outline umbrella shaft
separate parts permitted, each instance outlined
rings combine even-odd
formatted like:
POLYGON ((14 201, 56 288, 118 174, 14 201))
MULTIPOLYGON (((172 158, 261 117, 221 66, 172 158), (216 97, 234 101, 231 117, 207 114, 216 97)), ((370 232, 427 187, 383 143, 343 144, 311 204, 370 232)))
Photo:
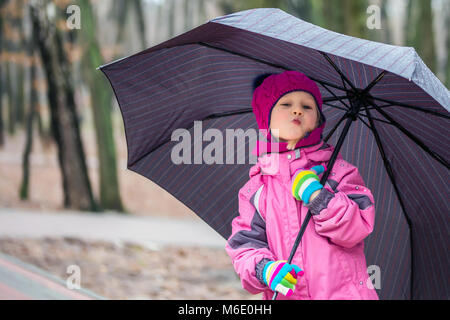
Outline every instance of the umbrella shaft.
MULTIPOLYGON (((332 170, 338 154, 341 148, 347 134, 349 130, 351 124, 354 120, 352 118, 349 114, 346 121, 345 126, 331 157, 328 163, 327 168, 321 179, 320 184, 324 185, 328 178, 328 177, 332 170)), ((287 261, 290 265, 296 252, 299 244, 305 231, 308 224, 312 216, 311 212, 312 211, 308 210, 307 214, 302 224, 299 232, 295 241, 289 257, 287 261)), ((279 292, 275 292, 273 296, 272 300, 276 300, 278 293, 279 292)))

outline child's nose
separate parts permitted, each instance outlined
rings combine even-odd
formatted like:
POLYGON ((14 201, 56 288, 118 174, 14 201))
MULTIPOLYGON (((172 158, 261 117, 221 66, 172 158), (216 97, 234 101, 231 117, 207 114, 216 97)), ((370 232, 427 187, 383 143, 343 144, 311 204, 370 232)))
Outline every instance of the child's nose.
POLYGON ((301 108, 298 106, 294 106, 292 109, 293 114, 296 115, 301 115, 302 111, 301 113, 301 108))

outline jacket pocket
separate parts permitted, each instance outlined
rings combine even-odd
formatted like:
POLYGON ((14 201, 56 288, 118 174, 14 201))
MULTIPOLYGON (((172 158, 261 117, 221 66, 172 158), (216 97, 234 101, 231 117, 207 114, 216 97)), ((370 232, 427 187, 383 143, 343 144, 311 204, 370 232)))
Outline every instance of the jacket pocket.
POLYGON ((367 289, 367 282, 368 276, 366 271, 365 260, 362 244, 358 244, 358 245, 349 249, 341 247, 339 251, 339 261, 341 265, 342 269, 342 277, 345 282, 346 289, 349 293, 351 298, 359 299, 363 297, 364 293, 367 289))

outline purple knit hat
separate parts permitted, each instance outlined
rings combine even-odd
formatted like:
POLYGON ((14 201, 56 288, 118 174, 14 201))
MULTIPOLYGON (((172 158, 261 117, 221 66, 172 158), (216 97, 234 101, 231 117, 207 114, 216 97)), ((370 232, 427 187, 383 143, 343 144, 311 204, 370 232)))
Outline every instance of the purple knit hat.
POLYGON ((272 141, 272 136, 269 131, 270 117, 273 108, 281 97, 286 94, 295 91, 304 91, 310 93, 314 98, 319 110, 320 116, 319 126, 307 135, 296 144, 295 148, 306 146, 314 145, 320 142, 325 124, 326 120, 322 112, 322 99, 320 91, 316 83, 301 72, 295 71, 286 71, 279 74, 272 74, 265 78, 263 82, 255 88, 253 95, 252 104, 253 112, 255 115, 258 126, 260 130, 267 130, 266 141, 257 141, 256 155, 259 155, 264 152, 270 152, 270 150, 276 150, 280 152, 287 151, 287 143, 283 142, 278 142, 272 141))

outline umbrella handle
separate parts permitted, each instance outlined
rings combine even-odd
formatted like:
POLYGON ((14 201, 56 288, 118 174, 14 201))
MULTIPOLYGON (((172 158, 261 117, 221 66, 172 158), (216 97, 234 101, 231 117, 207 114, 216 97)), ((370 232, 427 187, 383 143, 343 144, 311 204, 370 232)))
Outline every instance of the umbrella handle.
MULTIPOLYGON (((354 121, 351 116, 348 116, 342 133, 339 139, 327 165, 327 169, 324 173, 320 181, 321 185, 325 185, 326 181, 327 181, 328 177, 332 170, 338 154, 340 150, 351 125, 352 121, 354 121)), ((293 258, 304 233, 309 222, 312 216, 311 212, 312 211, 308 210, 307 214, 302 224, 299 232, 295 241, 288 260, 287 261, 288 264, 291 264, 293 258)), ((277 296, 278 296, 278 292, 274 292, 272 300, 276 300, 277 296)))

